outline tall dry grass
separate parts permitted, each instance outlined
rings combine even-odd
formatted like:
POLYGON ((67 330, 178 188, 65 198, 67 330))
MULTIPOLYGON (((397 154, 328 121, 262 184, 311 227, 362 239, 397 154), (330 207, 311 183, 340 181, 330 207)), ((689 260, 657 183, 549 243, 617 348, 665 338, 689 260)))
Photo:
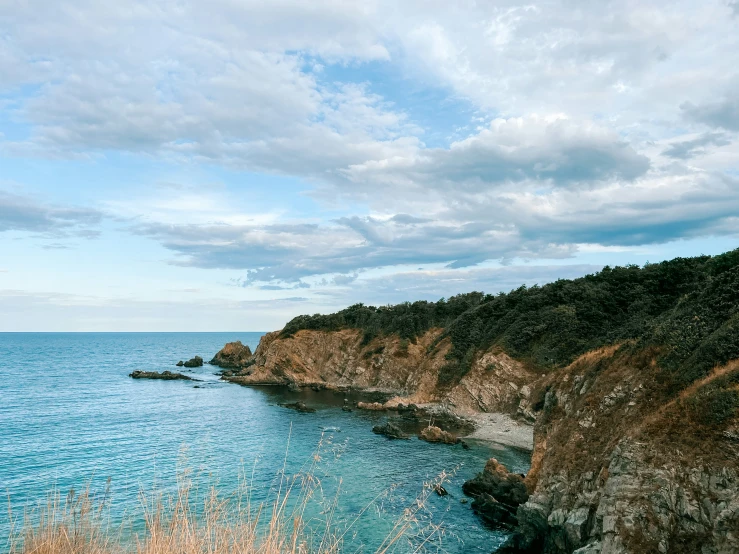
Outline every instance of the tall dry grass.
MULTIPOLYGON (((57 492, 51 493, 45 504, 25 514, 9 538, 9 554, 339 554, 343 552, 344 539, 352 533, 354 526, 378 500, 380 495, 349 522, 335 523, 340 486, 333 497, 320 505, 320 518, 305 515, 322 485, 315 468, 320 456, 315 454, 308 465, 295 474, 287 475, 283 470, 267 501, 252 503, 253 472, 251 481, 243 480, 236 492, 225 496, 212 486, 201 497, 188 471, 179 475, 176 492, 169 495, 154 493, 140 495, 141 512, 137 516, 144 521, 144 530, 136 533, 122 525, 111 525, 109 510, 109 483, 104 494, 96 499, 87 489, 79 493, 72 491, 63 496, 57 492)), ((378 554, 423 552, 431 542, 438 552, 442 529, 425 516, 428 498, 450 476, 444 472, 432 482, 425 483, 420 493, 404 510, 380 545, 370 550, 378 554)))

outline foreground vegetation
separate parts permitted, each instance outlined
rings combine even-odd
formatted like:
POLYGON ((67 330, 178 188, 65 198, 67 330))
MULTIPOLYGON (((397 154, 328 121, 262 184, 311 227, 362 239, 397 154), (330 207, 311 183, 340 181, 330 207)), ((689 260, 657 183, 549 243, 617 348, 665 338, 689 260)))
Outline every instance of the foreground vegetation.
MULTIPOLYGON (((9 538, 7 551, 12 554, 338 554, 344 551, 345 537, 351 537, 354 525, 373 504, 368 505, 348 524, 335 522, 338 497, 319 501, 322 485, 316 466, 321 454, 316 454, 309 463, 307 471, 291 476, 283 475, 270 494, 271 500, 252 504, 251 488, 243 485, 226 498, 212 486, 203 498, 186 474, 180 476, 176 493, 172 495, 152 494, 141 496, 141 513, 131 514, 127 524, 112 525, 110 519, 110 487, 98 498, 88 489, 79 494, 72 490, 64 497, 53 491, 44 505, 27 513, 9 538), (131 525, 142 520, 144 529, 136 533, 131 525)), ((425 484, 419 494, 395 521, 389 533, 367 552, 386 554, 401 552, 426 552, 426 546, 439 546, 443 534, 440 526, 430 522, 427 511, 428 497, 450 477, 443 472, 433 481, 425 484)))
MULTIPOLYGON (((288 337, 302 329, 334 331, 345 328, 358 328, 364 331, 365 344, 380 335, 396 334, 410 341, 431 328, 443 329, 437 342, 449 337, 452 345, 447 365, 438 377, 441 385, 457 382, 469 370, 476 353, 497 345, 514 357, 527 362, 537 369, 546 371, 567 365, 583 353, 610 344, 629 342, 634 349, 658 348, 660 365, 664 370, 660 376, 667 390, 674 393, 708 374, 712 368, 739 357, 739 253, 738 249, 721 255, 680 258, 644 266, 606 267, 600 272, 572 280, 559 280, 543 286, 521 287, 510 292, 493 295, 474 292, 432 302, 423 301, 380 307, 357 304, 334 314, 296 317, 285 326, 281 335, 288 337)), ((722 393, 721 404, 731 408, 739 403, 734 392, 722 393)))

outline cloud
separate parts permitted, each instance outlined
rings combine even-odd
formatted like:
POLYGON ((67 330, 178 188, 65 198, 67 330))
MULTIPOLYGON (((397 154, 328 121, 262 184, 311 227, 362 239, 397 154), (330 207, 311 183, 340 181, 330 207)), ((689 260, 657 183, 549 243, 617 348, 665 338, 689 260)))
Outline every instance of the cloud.
POLYGON ((603 266, 590 264, 574 264, 570 265, 523 265, 504 267, 492 267, 482 268, 403 271, 387 276, 361 279, 357 288, 348 293, 341 290, 331 291, 337 303, 346 304, 350 298, 369 304, 379 305, 414 300, 436 301, 441 297, 448 297, 465 292, 478 291, 494 294, 510 291, 523 285, 532 286, 537 284, 542 285, 557 279, 575 278, 599 271, 603 266))
MULTIPOLYGON (((271 291, 302 286, 314 277, 335 285, 347 285, 363 272, 376 268, 441 264, 451 269, 466 268, 492 260, 568 258, 577 252, 579 244, 626 246, 662 243, 682 238, 739 233, 734 215, 739 212, 739 180, 725 175, 684 167, 679 171, 673 166, 668 173, 653 171, 630 182, 612 181, 586 188, 556 187, 542 188, 537 181, 525 181, 491 189, 428 189, 417 205, 423 217, 410 216, 406 211, 388 216, 347 216, 323 223, 168 225, 151 223, 135 227, 137 233, 156 239, 174 254, 173 264, 208 269, 219 268, 245 271, 245 285, 261 284, 271 291), (423 206, 440 206, 437 211, 423 210, 423 206)), ((412 207, 402 200, 403 208, 412 207)))
POLYGON ((687 160, 703 154, 706 146, 725 146, 732 143, 724 133, 712 132, 708 132, 694 139, 679 142, 671 143, 669 148, 662 152, 662 155, 673 158, 687 160))
POLYGON ((735 84, 734 90, 727 92, 723 98, 718 100, 706 102, 697 105, 690 102, 683 103, 680 107, 685 118, 691 121, 704 124, 714 128, 720 128, 732 131, 739 131, 739 84, 735 84))
POLYGON ((179 331, 231 331, 235 329, 265 331, 280 328, 288 320, 298 314, 307 311, 308 299, 304 297, 277 298, 260 300, 239 300, 198 295, 194 297, 186 292, 187 297, 179 300, 144 300, 134 297, 121 297, 115 298, 55 292, 0 289, 0 311, 5 317, 0 320, 0 331, 179 331))
MULTIPOLYGON (((74 236, 86 238, 96 238, 99 233, 97 228, 103 217, 102 213, 94 209, 88 208, 77 208, 48 205, 26 197, 0 191, 0 232, 16 231, 37 233, 47 237, 57 237, 74 236)), ((56 245, 47 245, 52 249, 56 245)))
POLYGON ((536 181, 549 182, 556 186, 570 186, 574 184, 615 179, 630 181, 644 174, 650 167, 650 160, 637 152, 613 132, 588 122, 578 124, 561 116, 543 117, 534 115, 523 118, 496 119, 489 126, 466 139, 452 143, 449 148, 438 148, 418 150, 415 155, 370 161, 352 166, 344 172, 352 183, 365 183, 374 188, 379 182, 395 187, 409 184, 459 190, 485 189, 493 185, 509 182, 536 181))

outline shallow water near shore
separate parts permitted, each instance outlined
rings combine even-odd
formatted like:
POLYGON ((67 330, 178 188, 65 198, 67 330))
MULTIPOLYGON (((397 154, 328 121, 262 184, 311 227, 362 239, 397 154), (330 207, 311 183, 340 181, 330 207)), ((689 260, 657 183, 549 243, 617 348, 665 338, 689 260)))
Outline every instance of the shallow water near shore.
MULTIPOLYGON (((254 475, 255 500, 269 491, 287 455, 286 473, 297 472, 323 442, 319 471, 325 495, 333 495, 340 481, 337 522, 341 526, 379 496, 376 506, 365 512, 345 540, 350 552, 373 552, 402 511, 421 491, 423 484, 444 471, 457 471, 445 486, 450 495, 429 497, 429 522, 443 525, 441 549, 446 552, 490 552, 505 538, 502 533, 484 529, 467 504, 462 504, 461 483, 481 470, 489 456, 497 457, 512 471, 526 473, 529 461, 528 453, 472 441, 470 450, 416 440, 390 441, 371 432, 372 426, 386 419, 384 414, 360 411, 342 412, 343 395, 325 391, 292 393, 278 387, 244 387, 219 381, 214 367, 207 365, 185 373, 201 382, 134 380, 127 376, 132 370, 179 371, 174 363, 199 355, 208 361, 227 341, 240 340, 254 349, 262 333, 131 333, 29 334, 0 334, 0 488, 16 516, 45 497, 53 486, 63 493, 89 485, 92 493, 101 493, 110 477, 110 510, 114 522, 139 514, 140 490, 174 491, 178 471, 189 468, 196 483, 215 485, 226 494, 235 489, 241 474, 254 475), (299 398, 318 410, 314 414, 301 414, 278 405, 299 398)), ((7 510, 0 511, 0 551, 5 551, 10 524, 7 510)), ((426 550, 436 551, 440 545, 429 543, 426 550)))

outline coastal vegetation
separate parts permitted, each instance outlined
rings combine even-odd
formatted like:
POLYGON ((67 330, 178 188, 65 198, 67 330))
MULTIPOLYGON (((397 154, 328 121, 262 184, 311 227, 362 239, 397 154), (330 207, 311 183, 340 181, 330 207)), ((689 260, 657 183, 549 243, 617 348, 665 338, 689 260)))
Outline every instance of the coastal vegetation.
MULTIPOLYGON (((629 343, 636 351, 652 346, 660 350, 659 361, 665 371, 661 378, 672 393, 707 375, 711 369, 739 356, 739 253, 739 248, 721 255, 674 259, 641 267, 635 265, 606 267, 599 272, 576 279, 561 279, 542 286, 522 287, 495 295, 473 292, 433 302, 421 301, 378 307, 356 304, 334 314, 298 316, 289 322, 280 333, 286 338, 304 329, 331 331, 349 328, 362 329, 367 345, 374 337, 393 334, 411 342, 430 328, 443 328, 435 344, 449 337, 452 347, 439 377, 440 386, 456 383, 468 372, 477 353, 496 346, 539 371, 550 371, 567 365, 584 353, 610 344, 629 343)), ((723 405, 731 405, 734 400, 722 399, 723 405)))

